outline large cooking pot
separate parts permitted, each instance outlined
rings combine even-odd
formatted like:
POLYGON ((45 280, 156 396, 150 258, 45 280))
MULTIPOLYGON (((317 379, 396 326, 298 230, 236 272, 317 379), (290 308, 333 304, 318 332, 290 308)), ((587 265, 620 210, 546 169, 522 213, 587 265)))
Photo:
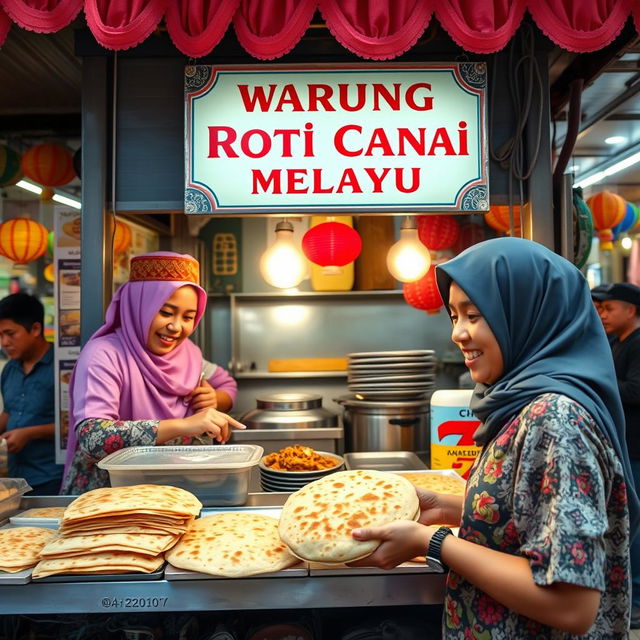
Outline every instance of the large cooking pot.
POLYGON ((344 407, 343 422, 345 437, 345 452, 386 451, 413 451, 417 453, 428 453, 429 445, 429 400, 399 401, 371 401, 361 400, 351 396, 343 396, 334 400, 344 407))
POLYGON ((299 393, 276 393, 260 396, 256 399, 257 408, 249 411, 241 417, 240 421, 250 429, 292 429, 338 427, 338 416, 330 411, 322 407, 322 396, 318 395, 299 393))

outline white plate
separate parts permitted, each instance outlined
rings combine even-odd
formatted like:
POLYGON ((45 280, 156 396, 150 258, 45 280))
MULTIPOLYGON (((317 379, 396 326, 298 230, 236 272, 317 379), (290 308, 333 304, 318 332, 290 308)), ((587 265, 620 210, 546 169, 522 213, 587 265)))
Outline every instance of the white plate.
POLYGON ((398 383, 415 382, 432 381, 435 379, 435 375, 426 374, 412 375, 400 375, 390 374, 386 376, 366 376, 358 375, 348 376, 348 383, 360 383, 364 384, 381 382, 398 383))
POLYGON ((355 389, 368 390, 372 391, 386 389, 419 389, 424 390, 432 387, 433 385, 427 382, 422 383, 416 382, 393 382, 385 381, 387 382, 369 383, 362 382, 353 384, 348 384, 349 389, 353 390, 355 389))
POLYGON ((347 354, 349 358, 359 358, 382 357, 409 356, 434 356, 436 351, 430 350, 402 350, 400 351, 384 351, 362 352, 356 352, 347 354))
POLYGON ((435 360, 433 365, 422 360, 418 362, 397 362, 374 364, 363 364, 355 363, 349 365, 348 370, 358 371, 373 370, 371 371, 390 370, 404 370, 421 369, 428 370, 435 366, 435 360))
POLYGON ((355 365, 370 364, 404 364, 408 363, 415 364, 421 364, 426 365, 431 363, 435 365, 436 359, 432 357, 413 357, 408 356, 404 357, 399 357, 385 358, 381 357, 373 358, 365 358, 354 360, 349 360, 348 367, 351 367, 355 365))
POLYGON ((354 392, 356 399, 367 399, 371 398, 392 400, 395 398, 422 397, 426 397, 427 392, 419 391, 396 390, 394 391, 376 391, 354 392))

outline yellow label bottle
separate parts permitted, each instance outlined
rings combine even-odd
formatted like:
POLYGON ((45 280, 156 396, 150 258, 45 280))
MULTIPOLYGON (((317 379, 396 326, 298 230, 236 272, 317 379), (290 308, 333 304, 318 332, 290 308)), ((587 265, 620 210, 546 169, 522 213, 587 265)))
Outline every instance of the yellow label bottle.
MULTIPOLYGON (((340 268, 339 273, 333 274, 324 274, 322 266, 311 263, 311 282, 313 290, 318 291, 347 291, 352 289, 354 284, 354 263, 352 262, 340 268)), ((352 216, 312 216, 310 222, 310 228, 322 223, 332 221, 338 222, 353 227, 353 220, 352 216)))

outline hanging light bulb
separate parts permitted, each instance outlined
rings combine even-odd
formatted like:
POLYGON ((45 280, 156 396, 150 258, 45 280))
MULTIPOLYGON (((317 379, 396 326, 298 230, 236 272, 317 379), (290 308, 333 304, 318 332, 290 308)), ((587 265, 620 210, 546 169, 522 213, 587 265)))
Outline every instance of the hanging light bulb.
POLYGON ((426 274, 431 264, 430 252, 419 239, 416 221, 413 216, 407 216, 401 225, 400 238, 390 249, 387 255, 387 266, 391 274, 398 280, 402 282, 412 282, 420 279, 426 274))
POLYGON ((293 224, 283 219, 275 227, 276 240, 261 256, 259 268, 262 276, 267 283, 277 288, 287 289, 297 286, 307 274, 307 264, 303 255, 293 242, 293 224))

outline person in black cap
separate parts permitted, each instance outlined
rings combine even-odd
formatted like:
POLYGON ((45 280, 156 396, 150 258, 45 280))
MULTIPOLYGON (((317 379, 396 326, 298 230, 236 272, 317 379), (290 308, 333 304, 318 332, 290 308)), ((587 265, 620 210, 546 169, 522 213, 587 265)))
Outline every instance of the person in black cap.
MULTIPOLYGON (((600 316, 605 330, 611 338, 611 345, 618 385, 625 415, 627 447, 634 477, 637 487, 640 480, 640 287, 625 282, 609 284, 591 292, 592 298, 600 303, 600 316)), ((632 599, 631 628, 640 628, 640 536, 637 536, 630 549, 632 577, 632 599)))

